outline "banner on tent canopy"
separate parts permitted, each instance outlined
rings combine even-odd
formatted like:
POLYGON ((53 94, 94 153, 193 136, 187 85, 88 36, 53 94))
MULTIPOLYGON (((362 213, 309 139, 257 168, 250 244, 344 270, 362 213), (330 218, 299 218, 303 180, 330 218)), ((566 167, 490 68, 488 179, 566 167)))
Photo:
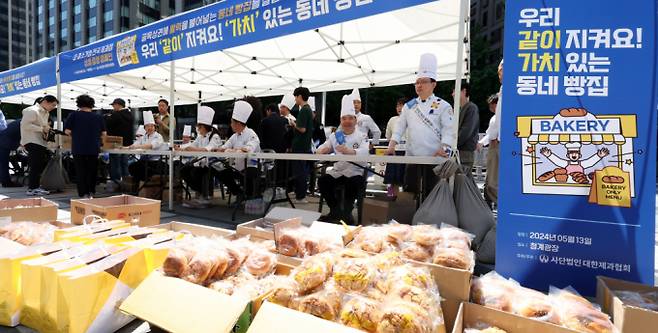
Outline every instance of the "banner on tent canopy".
POLYGON ((26 93, 41 89, 47 88, 56 85, 56 58, 49 58, 18 68, 0 73, 0 98, 26 93))
POLYGON ((60 54, 61 82, 69 82, 97 76, 109 74, 184 58, 309 30, 368 16, 432 2, 431 0, 229 0, 171 17, 143 27, 60 54))
POLYGON ((583 294, 594 295, 597 274, 654 285, 655 226, 656 128, 656 2, 649 1, 623 7, 613 0, 555 1, 521 0, 507 2, 506 12, 500 169, 507 171, 500 176, 496 269, 500 272, 534 288, 547 289, 551 284, 562 288, 570 284, 583 294))

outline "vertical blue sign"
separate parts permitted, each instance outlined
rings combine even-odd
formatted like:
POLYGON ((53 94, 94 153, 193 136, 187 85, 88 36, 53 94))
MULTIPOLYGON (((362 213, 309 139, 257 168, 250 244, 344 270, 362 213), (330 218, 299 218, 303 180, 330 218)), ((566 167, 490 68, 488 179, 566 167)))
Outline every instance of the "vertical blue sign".
POLYGON ((597 274, 650 284, 654 283, 656 144, 656 80, 656 12, 656 1, 641 1, 626 5, 610 0, 518 0, 507 2, 505 26, 504 71, 500 163, 500 169, 505 171, 500 178, 497 268, 501 273, 533 288, 545 290, 551 285, 562 287, 570 285, 585 295, 594 295, 597 274))

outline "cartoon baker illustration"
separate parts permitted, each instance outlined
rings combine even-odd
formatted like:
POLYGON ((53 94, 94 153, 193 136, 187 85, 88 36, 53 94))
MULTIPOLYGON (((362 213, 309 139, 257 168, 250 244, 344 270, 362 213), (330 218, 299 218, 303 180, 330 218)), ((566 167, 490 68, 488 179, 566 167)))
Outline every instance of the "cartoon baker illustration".
POLYGON ((582 159, 581 146, 583 145, 579 142, 569 142, 565 144, 567 150, 566 159, 563 159, 553 154, 550 148, 546 147, 541 148, 540 153, 546 157, 555 165, 566 170, 566 175, 585 174, 585 170, 592 167, 604 158, 609 155, 610 151, 606 148, 601 148, 593 155, 586 159, 582 159))

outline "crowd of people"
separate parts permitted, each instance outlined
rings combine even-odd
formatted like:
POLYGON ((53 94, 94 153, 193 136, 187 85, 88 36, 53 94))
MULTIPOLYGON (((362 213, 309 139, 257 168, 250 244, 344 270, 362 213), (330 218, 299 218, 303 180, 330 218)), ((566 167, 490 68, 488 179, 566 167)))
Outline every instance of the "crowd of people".
MULTIPOLYGON (((117 98, 111 103, 112 111, 104 117, 94 111, 96 106, 93 98, 87 95, 78 96, 76 103, 78 110, 70 114, 64 123, 63 132, 71 137, 78 195, 82 197, 92 197, 96 194, 98 159, 104 135, 121 136, 124 148, 134 150, 170 150, 201 152, 265 152, 307 154, 369 155, 372 147, 380 144, 383 134, 371 116, 363 113, 359 89, 342 97, 340 112, 340 126, 327 136, 317 112, 315 99, 308 88, 299 87, 284 96, 279 104, 270 104, 263 108, 258 98, 249 96, 235 102, 230 121, 231 137, 222 137, 215 124, 215 110, 208 106, 200 106, 197 111, 196 128, 184 126, 182 143, 170 147, 170 138, 176 125, 169 113, 169 102, 164 99, 159 100, 156 115, 149 111, 141 112, 142 124, 134 132, 135 116, 123 99, 117 98)), ((485 136, 479 140, 479 109, 470 99, 470 84, 463 83, 459 92, 460 104, 458 127, 454 125, 455 112, 450 104, 434 94, 437 84, 437 59, 431 53, 421 56, 415 88, 416 97, 412 99, 398 99, 396 105, 396 115, 389 120, 385 130, 386 154, 392 155, 458 157, 465 173, 470 174, 475 160, 475 151, 489 146, 485 199, 494 207, 497 199, 497 171, 502 90, 489 98, 489 109, 494 113, 485 136), (451 151, 457 141, 457 151, 451 151)), ((7 124, 0 111, 0 177, 3 187, 19 186, 8 176, 9 152, 21 146, 27 151, 29 174, 27 195, 43 196, 49 193, 40 187, 40 177, 48 158, 47 137, 51 131, 50 113, 57 108, 59 101, 53 96, 40 97, 32 106, 23 110, 22 119, 7 124)), ((254 183, 260 172, 254 160, 236 159, 201 158, 183 158, 178 162, 181 180, 198 195, 186 205, 197 208, 208 206, 213 185, 218 181, 236 198, 235 205, 260 194, 254 183)), ((365 163, 337 162, 317 180, 319 192, 330 208, 329 213, 320 219, 327 221, 352 221, 352 211, 358 194, 365 190, 365 163)), ((118 190, 122 181, 130 175, 136 183, 147 180, 153 175, 168 173, 168 162, 156 154, 142 154, 131 163, 127 154, 111 154, 109 158, 109 179, 106 186, 111 191, 118 190)), ((431 166, 394 164, 386 165, 384 181, 388 186, 388 195, 394 198, 400 190, 427 195, 439 181, 431 166)), ((286 180, 287 190, 294 194, 294 203, 308 203, 307 195, 315 191, 316 175, 313 162, 301 159, 288 162, 280 160, 275 161, 278 178, 286 180)), ((498 76, 502 80, 502 61, 498 76)))

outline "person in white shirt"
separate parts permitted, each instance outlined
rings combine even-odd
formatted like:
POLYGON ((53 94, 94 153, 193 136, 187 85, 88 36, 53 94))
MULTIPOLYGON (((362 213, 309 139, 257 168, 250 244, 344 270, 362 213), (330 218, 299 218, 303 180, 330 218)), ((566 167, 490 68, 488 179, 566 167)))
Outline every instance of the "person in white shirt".
POLYGON ((296 121, 296 119, 291 113, 292 110, 295 106, 295 97, 291 94, 288 94, 284 95, 280 104, 279 103, 280 115, 288 120, 291 127, 296 121))
MULTIPOLYGON (((144 111, 143 114, 144 127, 145 133, 141 137, 137 137, 134 143, 130 146, 125 149, 158 150, 166 149, 167 146, 162 137, 156 130, 155 121, 151 111, 144 111)), ((129 165, 129 172, 136 182, 145 181, 155 174, 165 174, 167 171, 167 165, 161 160, 161 156, 155 155, 142 155, 138 161, 129 165)))
MULTIPOLYGON (((231 127, 234 133, 227 142, 216 150, 222 152, 240 152, 249 153, 260 152, 260 141, 255 131, 247 127, 246 123, 253 110, 252 106, 244 100, 235 102, 231 122, 231 127)), ((234 205, 239 205, 245 200, 245 195, 249 196, 253 194, 254 190, 253 185, 255 180, 258 176, 258 170, 252 165, 246 166, 244 159, 236 159, 233 164, 233 168, 228 168, 218 172, 217 177, 221 183, 227 186, 229 192, 237 197, 234 205), (237 184, 236 179, 245 179, 245 189, 243 189, 237 184)))
MULTIPOLYGON (((421 56, 418 75, 415 85, 415 89, 418 97, 406 103, 401 113, 398 125, 389 143, 387 154, 395 155, 395 146, 401 141, 403 134, 407 133, 406 156, 434 156, 449 157, 450 147, 456 143, 457 133, 453 120, 454 116, 453 110, 449 103, 437 97, 433 93, 437 83, 437 58, 432 54, 425 54, 421 56)), ((439 180, 432 170, 433 166, 407 165, 405 178, 406 190, 418 194, 423 193, 427 196, 439 180), (420 186, 421 174, 424 178, 422 190, 420 186)))
POLYGON ((381 131, 377 125, 372 118, 372 117, 361 112, 362 108, 362 103, 360 94, 358 89, 354 89, 351 95, 353 100, 356 113, 357 123, 358 128, 372 138, 373 144, 376 145, 378 144, 381 137, 381 131))
MULTIPOLYGON (((404 164, 387 163, 386 166, 384 178, 384 184, 388 184, 387 191, 387 196, 390 198, 396 198, 399 191, 399 187, 404 184, 405 166, 404 164)), ((407 101, 403 98, 397 100, 396 109, 397 116, 391 117, 387 124, 386 133, 386 139, 391 140, 394 132, 398 125, 401 112, 406 102, 407 101)), ((402 141, 406 141, 406 132, 401 139, 402 141)))
POLYGON ((501 111, 502 105, 502 90, 503 68, 503 61, 501 60, 498 69, 498 74, 501 85, 500 90, 495 99, 490 96, 489 103, 490 109, 494 114, 490 121, 489 126, 484 137, 478 142, 478 147, 488 146, 487 157, 487 172, 485 181, 484 194, 485 201, 493 208, 497 205, 499 176, 499 157, 500 135, 500 126, 502 119, 501 111), (495 100, 495 106, 493 104, 495 100))
MULTIPOLYGON (((363 175, 364 169, 349 162, 337 162, 326 174, 319 178, 318 183, 321 195, 326 201, 330 209, 329 214, 320 218, 321 221, 328 221, 332 222, 342 220, 353 224, 352 210, 358 193, 364 190, 365 181, 363 175), (336 188, 339 184, 345 187, 344 196, 342 206, 336 195, 336 188)), ((341 130, 331 134, 328 140, 317 149, 316 154, 357 155, 369 155, 369 146, 366 134, 360 131, 357 126, 357 117, 351 96, 347 95, 342 98, 341 113, 341 130)), ((358 163, 363 166, 363 163, 358 163)))
POLYGON ((37 99, 34 105, 24 109, 22 112, 22 119, 20 125, 21 139, 20 144, 27 150, 28 154, 29 177, 27 195, 30 196, 36 196, 48 195, 49 192, 41 188, 40 184, 41 180, 41 175, 45 168, 48 162, 48 155, 47 144, 43 136, 49 133, 51 128, 49 124, 49 113, 57 108, 59 101, 55 96, 47 95, 37 99))
MULTIPOLYGON (((207 106, 199 106, 197 114, 197 123, 196 127, 198 135, 194 141, 177 147, 177 150, 185 151, 208 152, 215 150, 221 146, 221 142, 219 132, 211 125, 215 114, 213 109, 207 106)), ((211 203, 208 198, 208 188, 203 189, 204 177, 209 177, 213 169, 209 169, 207 157, 199 159, 192 159, 196 162, 184 165, 181 169, 181 177, 189 187, 197 193, 199 198, 192 202, 183 204, 190 207, 194 208, 201 208, 211 203)), ((188 136, 191 136, 191 130, 188 136)))

